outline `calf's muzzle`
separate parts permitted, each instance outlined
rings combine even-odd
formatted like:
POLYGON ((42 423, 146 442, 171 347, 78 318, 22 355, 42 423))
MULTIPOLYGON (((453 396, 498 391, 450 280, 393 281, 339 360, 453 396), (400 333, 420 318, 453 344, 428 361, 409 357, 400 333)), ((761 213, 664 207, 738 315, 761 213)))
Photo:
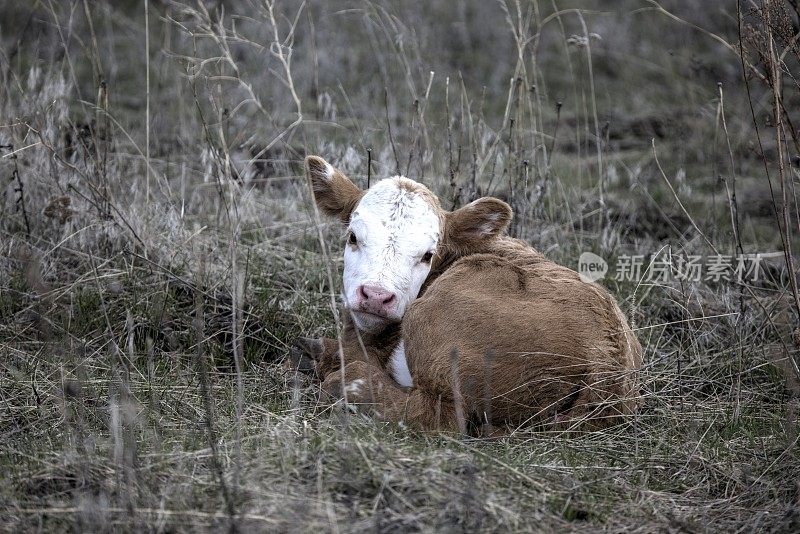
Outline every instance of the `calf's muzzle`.
POLYGON ((359 301, 358 306, 359 310, 383 317, 388 317, 396 306, 397 302, 396 294, 379 286, 365 284, 358 287, 358 295, 359 301))

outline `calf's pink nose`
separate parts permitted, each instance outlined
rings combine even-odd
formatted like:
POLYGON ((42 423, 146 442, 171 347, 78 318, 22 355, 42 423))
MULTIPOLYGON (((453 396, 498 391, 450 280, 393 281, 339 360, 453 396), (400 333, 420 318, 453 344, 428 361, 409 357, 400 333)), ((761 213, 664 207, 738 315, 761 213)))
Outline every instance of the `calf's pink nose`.
POLYGON ((359 306, 366 311, 381 315, 387 314, 395 305, 397 300, 395 294, 379 286, 371 285, 363 285, 359 287, 358 292, 361 301, 359 306))

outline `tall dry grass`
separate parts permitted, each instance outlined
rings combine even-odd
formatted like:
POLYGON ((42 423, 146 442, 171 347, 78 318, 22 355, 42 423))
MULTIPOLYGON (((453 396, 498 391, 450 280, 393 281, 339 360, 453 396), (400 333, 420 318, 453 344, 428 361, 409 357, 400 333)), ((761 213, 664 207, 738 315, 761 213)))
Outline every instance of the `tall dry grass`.
POLYGON ((798 392, 796 234, 798 11, 791 0, 714 7, 704 2, 431 2, 399 5, 378 1, 326 5, 301 1, 5 3, 0 9, 0 175, 5 176, 0 204, 0 413, 3 525, 6 530, 499 530, 577 529, 642 530, 796 530, 798 519, 798 392), (389 426, 332 408, 317 398, 316 386, 284 373, 278 363, 296 335, 336 335, 341 231, 314 211, 298 164, 305 153, 323 154, 362 185, 397 172, 427 183, 450 209, 487 193, 507 199, 516 212, 512 233, 573 268, 581 251, 593 251, 611 262, 638 253, 648 258, 638 279, 604 282, 617 295, 646 349, 641 413, 620 428, 579 437, 519 428, 510 439, 488 442, 389 426), (764 262, 760 280, 744 282, 651 277, 659 258, 668 257, 673 270, 692 255, 784 252, 764 262))

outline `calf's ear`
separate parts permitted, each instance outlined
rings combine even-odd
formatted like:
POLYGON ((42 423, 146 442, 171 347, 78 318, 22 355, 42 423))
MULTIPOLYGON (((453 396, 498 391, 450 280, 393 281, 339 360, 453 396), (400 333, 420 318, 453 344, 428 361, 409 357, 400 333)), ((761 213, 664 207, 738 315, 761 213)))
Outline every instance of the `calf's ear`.
POLYGON ((319 156, 306 156, 305 161, 306 175, 310 184, 316 204, 325 214, 332 216, 338 216, 344 223, 348 222, 352 213, 362 196, 364 192, 343 174, 319 156))
POLYGON ((446 217, 447 237, 452 245, 463 250, 473 249, 498 236, 506 229, 512 219, 512 210, 508 204, 494 197, 485 197, 474 201, 452 212, 448 213, 446 217))

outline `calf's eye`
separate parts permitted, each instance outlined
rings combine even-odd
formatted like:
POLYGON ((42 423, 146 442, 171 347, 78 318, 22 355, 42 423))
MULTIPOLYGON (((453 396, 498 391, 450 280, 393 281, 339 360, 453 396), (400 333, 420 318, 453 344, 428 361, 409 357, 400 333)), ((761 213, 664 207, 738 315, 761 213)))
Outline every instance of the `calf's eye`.
POLYGON ((355 246, 359 245, 358 244, 358 240, 353 232, 349 232, 348 239, 348 244, 355 246))
POLYGON ((421 261, 422 263, 429 264, 431 261, 433 256, 433 252, 427 252, 422 256, 421 261))

